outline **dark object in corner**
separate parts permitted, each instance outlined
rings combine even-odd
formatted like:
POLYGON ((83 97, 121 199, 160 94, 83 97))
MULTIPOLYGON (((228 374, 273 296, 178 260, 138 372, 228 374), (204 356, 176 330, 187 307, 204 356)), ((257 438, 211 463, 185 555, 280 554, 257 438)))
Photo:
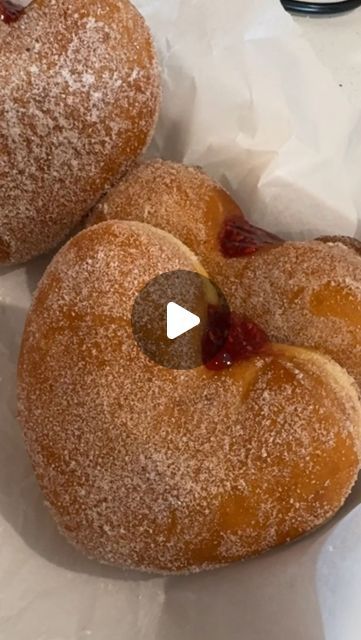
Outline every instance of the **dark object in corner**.
POLYGON ((282 4, 287 11, 298 14, 309 15, 334 15, 347 12, 355 9, 361 6, 361 0, 342 0, 338 2, 309 2, 301 0, 281 0, 282 4))

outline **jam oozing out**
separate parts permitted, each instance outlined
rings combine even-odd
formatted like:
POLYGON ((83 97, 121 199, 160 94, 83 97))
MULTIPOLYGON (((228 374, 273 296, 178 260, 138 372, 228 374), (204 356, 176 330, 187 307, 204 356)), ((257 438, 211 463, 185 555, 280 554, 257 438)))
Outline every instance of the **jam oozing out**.
POLYGON ((236 214, 226 219, 221 230, 219 241, 222 254, 227 258, 234 258, 246 256, 254 253, 261 248, 268 245, 280 244, 284 242, 281 238, 264 230, 252 225, 241 215, 236 214))
POLYGON ((204 364, 209 370, 216 371, 227 369, 237 362, 262 353, 269 342, 268 336, 259 326, 247 318, 231 312, 223 307, 218 307, 210 305, 208 311, 208 328, 203 338, 202 349, 202 355, 204 364))
POLYGON ((8 0, 0 0, 0 19, 6 24, 10 24, 17 21, 21 16, 24 12, 24 8, 17 6, 8 0))

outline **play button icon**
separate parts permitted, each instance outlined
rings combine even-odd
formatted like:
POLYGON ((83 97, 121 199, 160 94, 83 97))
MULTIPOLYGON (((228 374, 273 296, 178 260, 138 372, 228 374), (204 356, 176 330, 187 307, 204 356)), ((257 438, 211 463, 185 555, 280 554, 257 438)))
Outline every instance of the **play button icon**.
POLYGON ((179 337, 199 325, 201 321, 199 317, 176 303, 170 302, 167 306, 167 335, 168 339, 173 340, 179 337))
POLYGON ((210 309, 221 308, 226 316, 229 310, 225 298, 217 286, 204 276, 196 272, 180 270, 161 274, 150 281, 137 295, 132 310, 132 327, 134 337, 139 347, 147 357, 161 366, 173 369, 184 370, 195 368, 204 364, 204 338, 209 328, 209 315, 210 309))

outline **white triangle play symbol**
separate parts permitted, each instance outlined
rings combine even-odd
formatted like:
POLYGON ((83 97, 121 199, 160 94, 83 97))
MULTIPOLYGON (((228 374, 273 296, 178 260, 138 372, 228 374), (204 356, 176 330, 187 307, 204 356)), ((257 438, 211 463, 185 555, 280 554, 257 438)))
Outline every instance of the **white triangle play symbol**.
POLYGON ((173 340, 194 328, 200 324, 200 318, 174 302, 170 302, 167 306, 167 339, 173 340))

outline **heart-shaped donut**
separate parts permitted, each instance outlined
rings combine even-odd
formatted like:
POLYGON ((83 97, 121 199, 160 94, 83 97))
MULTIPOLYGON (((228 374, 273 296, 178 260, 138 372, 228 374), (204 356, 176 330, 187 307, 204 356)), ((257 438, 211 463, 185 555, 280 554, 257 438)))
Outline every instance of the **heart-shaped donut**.
POLYGON ((125 171, 146 146, 152 133, 159 106, 159 73, 152 39, 144 20, 128 0, 35 0, 14 20, 0 20, 0 199, 0 263, 22 262, 51 248, 61 241, 115 179, 125 171))
MULTIPOLYGON (((119 566, 161 572, 194 571, 218 566, 259 553, 305 534, 333 516, 347 497, 356 479, 361 463, 361 410, 357 387, 346 371, 328 357, 313 350, 272 344, 217 372, 203 366, 187 371, 170 370, 152 362, 141 352, 132 334, 131 317, 135 297, 153 277, 174 270, 203 271, 197 257, 175 237, 146 223, 107 221, 81 232, 62 248, 47 270, 39 286, 26 324, 19 362, 19 415, 37 478, 59 527, 69 540, 89 556, 119 566)), ((212 219, 197 240, 200 248, 207 245, 207 233, 215 226, 212 219)), ((202 228, 204 191, 199 193, 198 228, 202 228)), ((165 189, 164 202, 177 194, 165 189)), ((186 202, 187 186, 181 195, 186 202)), ((180 205, 179 214, 188 215, 180 205)))

